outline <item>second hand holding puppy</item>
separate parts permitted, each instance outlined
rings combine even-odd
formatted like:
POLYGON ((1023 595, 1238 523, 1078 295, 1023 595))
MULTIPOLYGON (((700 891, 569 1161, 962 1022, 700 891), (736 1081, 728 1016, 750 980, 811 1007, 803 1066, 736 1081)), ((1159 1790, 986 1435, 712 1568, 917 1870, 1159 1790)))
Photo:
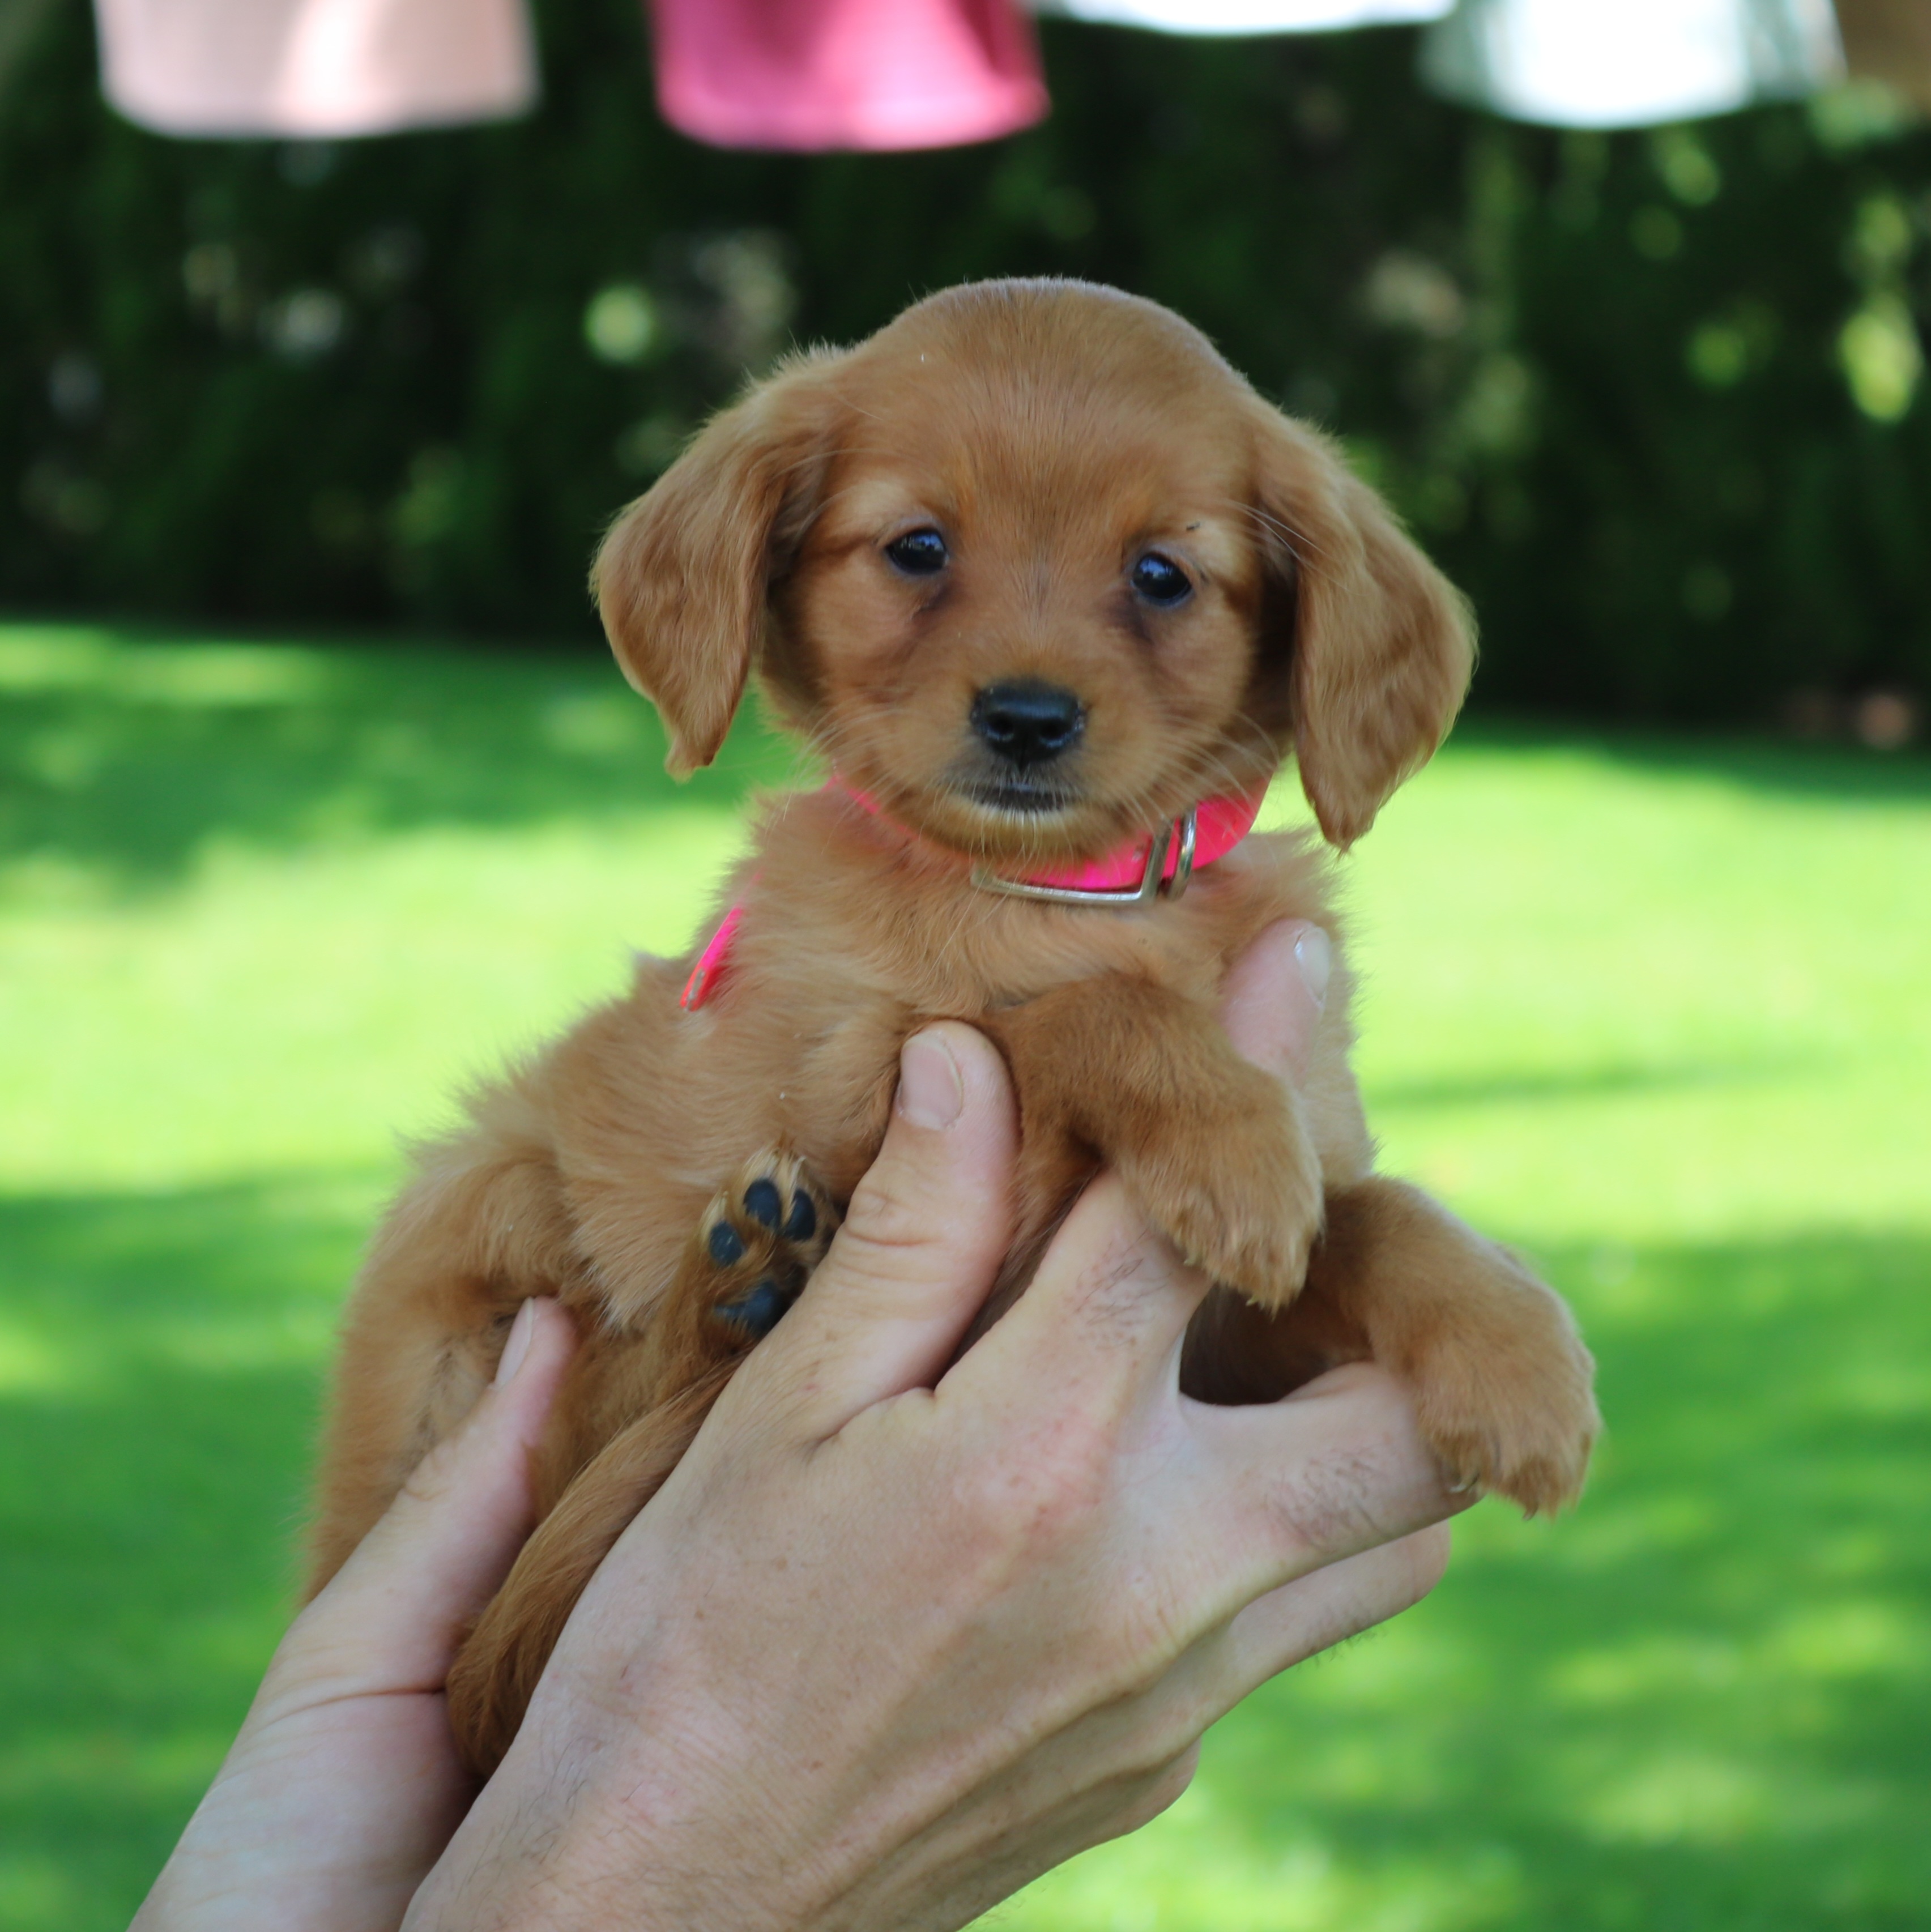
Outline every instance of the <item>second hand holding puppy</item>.
MULTIPOLYGON (((1275 1405, 1211 1409, 1179 1394, 1182 1338, 1209 1282, 1182 1265, 1110 1176, 1088 1189, 1025 1298, 948 1370, 1011 1237, 1005 1202, 1017 1143, 1010 1085, 998 1054, 972 1029, 946 1024, 908 1042, 893 1126, 838 1240, 794 1312, 727 1388, 694 1445, 584 1592, 515 1744, 416 1900, 408 1927, 584 1932, 705 1924, 783 1932, 956 1928, 1056 1863, 1155 1816, 1187 1786, 1201 1730, 1263 1680, 1425 1594, 1445 1562, 1449 1497, 1392 1379, 1366 1364, 1342 1369, 1275 1405)), ((1313 993, 1290 956, 1321 956, 1321 934, 1289 926, 1264 935, 1233 975, 1227 1013, 1236 1044, 1272 1072, 1306 1046, 1313 993)))

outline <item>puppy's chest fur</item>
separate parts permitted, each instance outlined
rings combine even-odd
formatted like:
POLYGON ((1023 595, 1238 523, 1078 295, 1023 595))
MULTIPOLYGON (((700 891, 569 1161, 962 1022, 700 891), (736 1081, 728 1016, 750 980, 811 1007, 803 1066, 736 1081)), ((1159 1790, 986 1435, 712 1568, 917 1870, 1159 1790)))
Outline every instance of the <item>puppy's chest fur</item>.
MULTIPOLYGON (((821 793, 784 798, 770 807, 731 896, 742 916, 716 992, 695 1012, 678 1005, 688 964, 644 961, 629 996, 591 1015, 539 1065, 532 1088, 575 1225, 575 1243, 605 1318, 626 1328, 646 1317, 670 1276, 693 1216, 670 1208, 666 1193, 700 1204, 757 1148, 781 1148, 803 1158, 836 1200, 848 1198, 882 1140, 896 1082, 897 1051, 908 1033, 932 1018, 984 1022, 1063 987, 1119 977, 1152 984, 1212 1008, 1230 961, 1267 924, 1290 916, 1333 924, 1329 868, 1308 842, 1293 834, 1257 836, 1194 880, 1182 898, 1139 908, 1053 905, 1006 898, 970 886, 957 860, 941 858, 821 793)), ((1342 1118, 1316 1139, 1352 1142, 1352 1121, 1342 1118)), ((1345 1021, 1336 1000, 1332 1046, 1345 1058, 1345 1021)))

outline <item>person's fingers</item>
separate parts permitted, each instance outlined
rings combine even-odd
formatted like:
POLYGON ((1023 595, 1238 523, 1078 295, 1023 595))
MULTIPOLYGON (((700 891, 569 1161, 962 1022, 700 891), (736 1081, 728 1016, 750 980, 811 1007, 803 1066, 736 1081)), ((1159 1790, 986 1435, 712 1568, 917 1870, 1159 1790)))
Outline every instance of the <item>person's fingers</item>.
POLYGON ((1019 1138, 1016 1106, 1004 1060, 986 1036, 961 1024, 928 1026, 905 1042, 895 1108, 880 1154, 854 1192, 845 1221, 797 1306, 736 1378, 765 1396, 775 1384, 789 1391, 788 1418, 817 1437, 829 1436, 872 1404, 937 1379, 987 1297, 1014 1237, 1013 1173, 1019 1138))
POLYGON ((1244 1057, 1265 1070, 1298 1082, 1306 1076, 1332 973, 1332 944, 1325 930, 1308 921, 1279 921, 1261 933, 1232 967, 1222 995, 1221 1017, 1231 1041, 1244 1057))
POLYGON ((1026 1292, 951 1371, 947 1385, 1011 1391, 1044 1381, 1055 1411, 1116 1412, 1146 1387, 1176 1370, 1180 1337, 1208 1286, 1204 1277, 1185 1266, 1169 1241, 1150 1225, 1116 1174, 1104 1171, 1084 1190, 1055 1234, 1026 1292))
POLYGON ((295 1676, 311 1693, 318 1678, 343 1680, 336 1692, 434 1689, 441 1684, 461 1631, 501 1583, 533 1526, 530 1461, 577 1342, 573 1322, 554 1300, 525 1301, 507 1336, 496 1380, 461 1427, 423 1458, 389 1509, 293 1627, 277 1663, 283 1689, 295 1676))
POLYGON ((1262 1595, 1189 1646, 1146 1688, 1092 1710, 1035 1755, 1027 1774, 1048 1789, 1084 1778, 1104 1777, 1173 1759, 1263 1682, 1290 1667, 1413 1606, 1439 1582, 1449 1556, 1449 1528, 1439 1524, 1323 1568, 1262 1595))
MULTIPOLYGON (((1167 1241, 1149 1226, 1116 1179, 1103 1174, 1086 1192, 1053 1240, 1027 1295, 1007 1317, 984 1361, 964 1370, 969 1378, 1006 1373, 1011 1358, 1052 1360, 1062 1389, 1082 1384, 1103 1398, 1176 1376, 1183 1335, 1209 1284, 1200 1274, 1182 1264, 1167 1241)), ((1246 950, 1230 973, 1221 1014, 1235 1047, 1263 1070, 1288 1079, 1305 1072, 1323 1006, 1332 962, 1327 934, 1308 921, 1281 921, 1265 930, 1246 950)))
POLYGON ((1446 1570, 1452 1546, 1450 1526, 1443 1521, 1334 1562, 1260 1597, 1240 1612, 1226 1628, 1214 1658, 1211 1695, 1216 1718, 1278 1673, 1410 1608, 1431 1592, 1446 1570))
POLYGON ((1411 1534, 1457 1513, 1474 1498, 1449 1492, 1440 1465, 1420 1437, 1410 1396, 1388 1372, 1365 1361, 1335 1370, 1276 1402, 1232 1407, 1187 1406, 1194 1444, 1201 1454, 1202 1493, 1190 1519, 1197 1534, 1213 1545, 1228 1615, 1259 1595, 1329 1564, 1411 1534))

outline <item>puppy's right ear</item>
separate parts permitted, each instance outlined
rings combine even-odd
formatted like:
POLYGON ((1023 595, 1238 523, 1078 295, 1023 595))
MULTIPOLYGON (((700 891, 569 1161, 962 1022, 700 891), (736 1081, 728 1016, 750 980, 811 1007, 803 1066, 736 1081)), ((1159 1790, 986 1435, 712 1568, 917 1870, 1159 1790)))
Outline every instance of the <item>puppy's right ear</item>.
POLYGON ((658 706, 671 739, 666 768, 680 778, 712 761, 729 729, 764 631, 768 584, 814 516, 834 442, 835 404, 824 375, 837 357, 821 352, 795 360, 713 419, 652 488, 620 514, 599 548, 590 584, 610 644, 629 682, 658 706))
POLYGON ((1326 838, 1343 850, 1368 830, 1382 806, 1400 783, 1431 756, 1458 712, 1473 669, 1473 630, 1467 603, 1412 542, 1380 496, 1354 476, 1330 439, 1260 405, 1257 516, 1275 572, 1293 596, 1294 620, 1287 671, 1299 776, 1326 838))

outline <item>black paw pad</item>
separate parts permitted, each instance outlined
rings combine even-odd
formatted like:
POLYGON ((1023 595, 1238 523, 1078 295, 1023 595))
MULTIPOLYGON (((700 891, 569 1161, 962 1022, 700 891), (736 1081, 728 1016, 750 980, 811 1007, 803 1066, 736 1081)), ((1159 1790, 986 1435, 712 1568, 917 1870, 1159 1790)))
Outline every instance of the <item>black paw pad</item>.
POLYGON ((728 1222, 720 1221, 712 1228, 707 1238, 707 1250, 712 1261, 719 1267, 728 1267, 742 1258, 746 1251, 744 1241, 737 1229, 728 1222))
POLYGON ((800 1243, 809 1240, 816 1231, 818 1219, 815 1207, 809 1194, 801 1187, 794 1196, 791 1207, 782 1231, 786 1240, 800 1243))
POLYGON ((775 1282, 767 1279, 761 1281, 737 1301, 719 1305, 714 1312, 721 1318, 741 1328, 755 1340, 767 1335, 786 1311, 789 1303, 775 1282))
POLYGON ((775 1182, 769 1178, 760 1178, 749 1184, 743 1196, 743 1207, 751 1217, 767 1228, 776 1229, 782 1214, 782 1196, 775 1182))

